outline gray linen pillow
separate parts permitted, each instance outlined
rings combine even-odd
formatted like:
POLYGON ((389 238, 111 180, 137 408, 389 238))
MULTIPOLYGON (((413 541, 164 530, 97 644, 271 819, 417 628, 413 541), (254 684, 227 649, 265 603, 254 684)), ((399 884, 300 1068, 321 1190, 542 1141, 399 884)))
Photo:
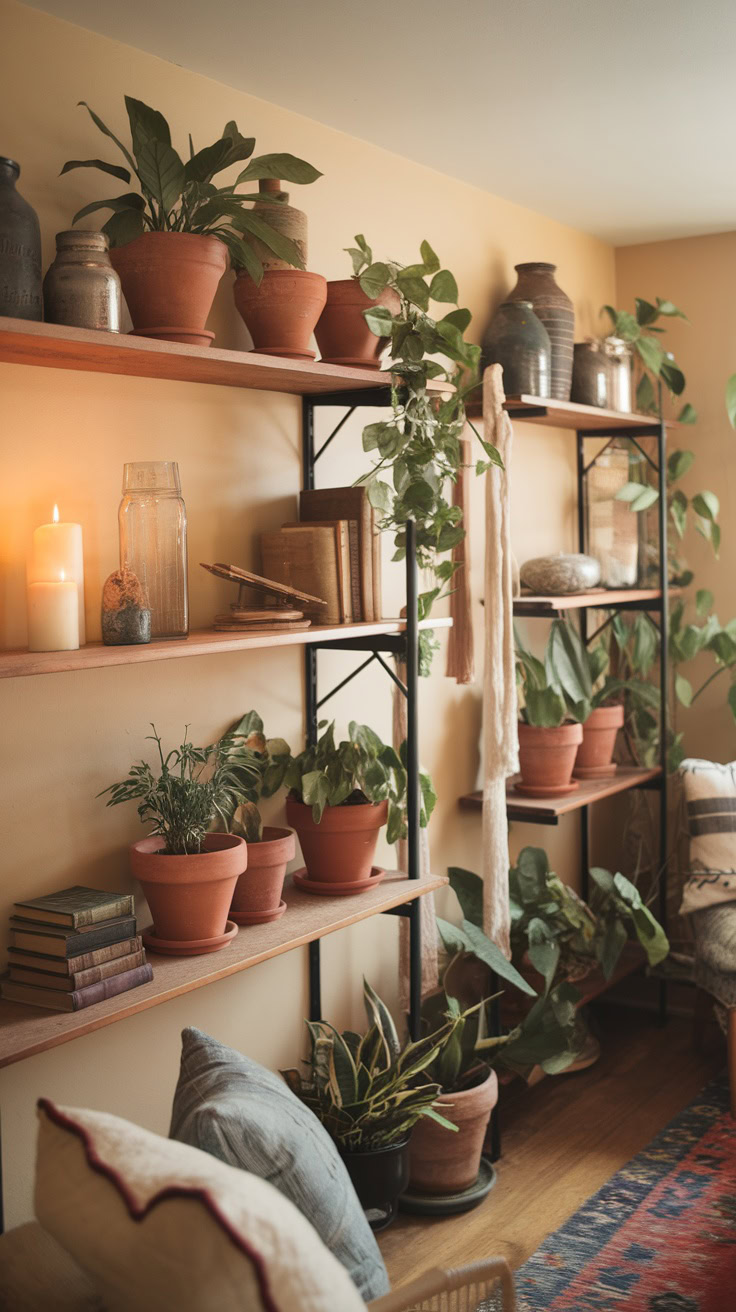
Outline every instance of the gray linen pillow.
POLYGON ((288 1088, 280 1076, 191 1026, 183 1030, 180 1076, 175 1093, 169 1137, 204 1150, 224 1162, 265 1179, 284 1194, 306 1216, 334 1256, 344 1265, 366 1303, 390 1291, 385 1265, 338 1150, 316 1116, 288 1088))

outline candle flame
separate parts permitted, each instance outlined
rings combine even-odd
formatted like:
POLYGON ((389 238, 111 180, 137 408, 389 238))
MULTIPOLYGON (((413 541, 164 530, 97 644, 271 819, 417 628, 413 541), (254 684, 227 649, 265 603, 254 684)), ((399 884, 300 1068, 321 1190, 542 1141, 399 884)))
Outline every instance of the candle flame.
POLYGON ((60 572, 60 579, 62 582, 66 580, 66 575, 64 570, 62 569, 60 572))
POLYGON ((59 523, 59 511, 58 506, 56 503, 53 508, 53 514, 52 518, 54 523, 59 523))

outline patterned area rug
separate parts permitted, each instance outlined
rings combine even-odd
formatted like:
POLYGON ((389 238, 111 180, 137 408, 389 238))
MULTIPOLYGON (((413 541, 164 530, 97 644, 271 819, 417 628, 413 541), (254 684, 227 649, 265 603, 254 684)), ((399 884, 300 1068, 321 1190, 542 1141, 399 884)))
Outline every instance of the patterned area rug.
POLYGON ((728 1115, 728 1085, 723 1077, 706 1086, 700 1096, 542 1245, 516 1275, 519 1312, 734 1312, 736 1308, 736 1124, 728 1115))

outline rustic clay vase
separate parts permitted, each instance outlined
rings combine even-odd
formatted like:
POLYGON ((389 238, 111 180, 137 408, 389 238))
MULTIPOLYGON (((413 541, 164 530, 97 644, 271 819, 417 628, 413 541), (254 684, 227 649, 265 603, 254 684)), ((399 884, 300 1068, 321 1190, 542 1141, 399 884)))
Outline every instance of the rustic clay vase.
POLYGON ((535 314, 547 330, 551 346, 551 387, 550 396, 554 399, 566 401, 570 399, 572 378, 574 337, 574 310, 570 298, 560 289, 555 280, 556 265, 542 262, 532 262, 515 265, 518 281, 507 299, 530 301, 535 314))
POLYGON ((582 726, 583 737, 577 753, 573 774, 575 778, 584 779, 604 778, 614 775, 618 767, 612 760, 617 734, 624 722, 624 709, 622 703, 595 708, 582 726))
POLYGON ((501 364, 503 372, 503 388, 507 397, 526 395, 542 398, 549 398, 551 382, 551 345, 547 330, 534 312, 530 301, 509 300, 499 306, 483 338, 481 362, 481 373, 493 363, 501 364))
MULTIPOLYGON (((281 180, 268 178, 259 180, 259 196, 278 198, 278 203, 263 199, 256 200, 251 213, 265 222, 273 229, 294 243, 306 268, 308 260, 308 221, 305 213, 289 204, 289 193, 282 190, 281 180)), ((265 271, 277 269, 290 270, 294 267, 279 257, 264 243, 256 238, 249 236, 244 238, 262 264, 265 271)))
POLYGON ((432 1195, 446 1195, 460 1192, 471 1187, 477 1179, 486 1132, 491 1113, 498 1099, 498 1080, 495 1072, 491 1071, 482 1083, 458 1092, 440 1094, 434 1105, 443 1117, 459 1127, 456 1134, 426 1117, 421 1117, 413 1129, 410 1142, 410 1192, 432 1195))
POLYGON ((363 314, 364 310, 380 305, 395 314, 400 306, 400 300, 393 288, 387 288, 375 299, 368 297, 362 289, 357 278, 328 282, 326 303, 315 330, 315 335, 323 363, 376 368, 388 344, 388 337, 377 337, 368 326, 363 314))
POLYGON ((264 923, 279 917, 286 909, 281 897, 287 864, 295 855, 295 835, 290 829, 264 827, 262 840, 248 843, 248 863, 246 872, 240 876, 235 889, 230 910, 230 919, 239 924, 264 923))
MULTIPOLYGON (((349 1174, 358 1199, 365 1210, 379 1212, 378 1218, 369 1220, 374 1233, 383 1229, 395 1219, 399 1196, 406 1190, 409 1180, 409 1154, 410 1142, 408 1138, 397 1144, 382 1148, 360 1152, 339 1151, 349 1174)), ((453 1132, 445 1131, 449 1135, 453 1132)))
POLYGON ((289 796, 286 802, 287 821, 297 831, 309 879, 324 883, 344 884, 349 881, 360 883, 370 878, 379 831, 386 822, 388 814, 388 801, 374 805, 368 803, 333 807, 326 806, 319 824, 314 823, 311 807, 289 796))
POLYGON ((215 335, 204 327, 219 283, 227 265, 227 252, 224 244, 214 237, 189 233, 147 232, 126 245, 111 249, 110 256, 113 267, 119 276, 132 321, 134 334, 165 340, 203 346, 210 345, 215 335))
POLYGON ((521 781, 515 784, 516 791, 534 797, 553 796, 572 792, 580 786, 571 779, 578 748, 583 736, 582 726, 577 723, 563 724, 557 727, 539 727, 520 722, 518 726, 521 781))
POLYGON ((313 360, 316 352, 308 345, 326 301, 327 285, 325 278, 318 274, 294 269, 267 271, 258 287, 244 270, 239 272, 235 282, 234 292, 235 304, 252 338, 255 352, 296 359, 313 360))
POLYGON ((141 884, 152 915, 156 939, 179 946, 183 955, 187 954, 187 944, 197 943, 196 952, 212 950, 201 946, 225 934, 230 906, 236 884, 248 864, 248 851, 244 839, 230 834, 209 834, 205 836, 203 853, 187 855, 170 855, 162 853, 163 841, 162 836, 151 836, 132 844, 130 851, 131 871, 141 884))

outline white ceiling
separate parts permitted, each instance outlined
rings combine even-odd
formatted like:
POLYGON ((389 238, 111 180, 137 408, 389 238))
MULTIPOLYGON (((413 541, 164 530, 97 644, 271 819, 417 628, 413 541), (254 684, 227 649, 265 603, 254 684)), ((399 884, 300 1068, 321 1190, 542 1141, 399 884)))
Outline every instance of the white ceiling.
POLYGON ((733 0, 458 0, 195 0, 42 0, 38 8, 303 114, 619 244, 736 228, 736 74, 736 6, 733 0))

